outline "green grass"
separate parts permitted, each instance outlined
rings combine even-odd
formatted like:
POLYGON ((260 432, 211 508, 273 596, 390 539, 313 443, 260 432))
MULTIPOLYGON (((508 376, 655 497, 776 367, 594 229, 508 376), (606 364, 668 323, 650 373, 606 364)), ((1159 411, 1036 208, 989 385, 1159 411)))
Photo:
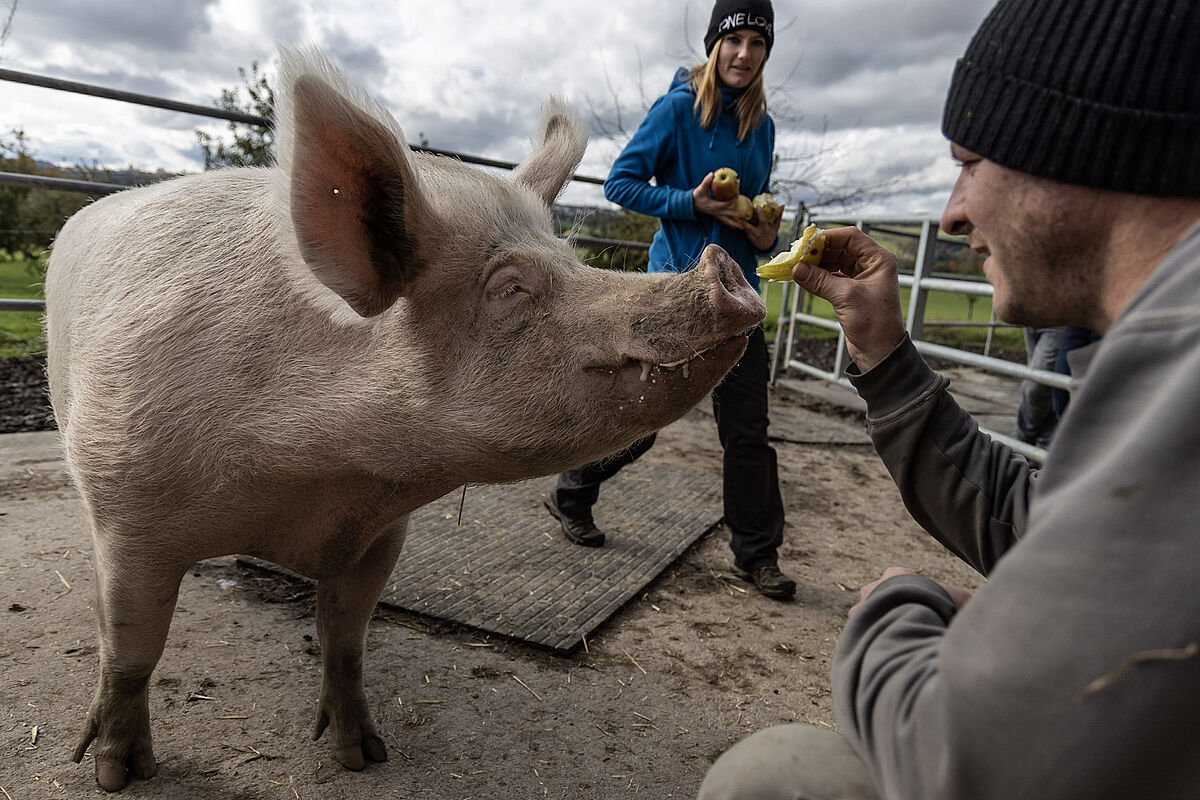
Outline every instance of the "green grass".
MULTIPOLYGON (((42 333, 42 313, 34 311, 0 311, 0 357, 24 356, 45 353, 45 348, 42 333)), ((35 276, 31 262, 25 259, 0 259, 0 298, 13 299, 39 299, 43 298, 41 278, 35 276)))

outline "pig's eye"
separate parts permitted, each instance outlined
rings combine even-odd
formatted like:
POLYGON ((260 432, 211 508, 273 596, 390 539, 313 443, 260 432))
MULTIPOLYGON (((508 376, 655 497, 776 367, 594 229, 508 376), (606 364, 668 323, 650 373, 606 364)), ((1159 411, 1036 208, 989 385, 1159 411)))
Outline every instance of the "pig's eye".
POLYGON ((528 280, 525 272, 514 265, 509 265, 498 268, 488 277, 484 295, 487 301, 493 303, 501 303, 506 308, 512 303, 527 299, 534 295, 533 288, 528 280))
POLYGON ((514 297, 523 294, 528 295, 530 293, 523 284, 515 280, 509 280, 497 284, 497 289, 489 293, 489 298, 494 301, 499 301, 514 297))

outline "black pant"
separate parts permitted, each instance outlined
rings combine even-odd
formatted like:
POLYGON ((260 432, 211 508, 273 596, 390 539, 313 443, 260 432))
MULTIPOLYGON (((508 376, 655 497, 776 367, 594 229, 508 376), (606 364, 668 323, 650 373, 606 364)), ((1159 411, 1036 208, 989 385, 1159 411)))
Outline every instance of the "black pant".
MULTIPOLYGON (((731 533, 730 545, 737 566, 748 571, 777 563, 777 551, 782 541, 784 511, 778 484, 776 452, 768 443, 767 385, 769 377, 769 365, 764 334, 760 326, 753 331, 746 352, 722 382, 713 390, 712 397, 719 438, 724 451, 723 470, 724 520, 731 533)), ((565 515, 579 519, 590 518, 602 483, 650 449, 656 437, 652 433, 623 451, 596 462, 562 472, 553 495, 554 502, 565 515)))

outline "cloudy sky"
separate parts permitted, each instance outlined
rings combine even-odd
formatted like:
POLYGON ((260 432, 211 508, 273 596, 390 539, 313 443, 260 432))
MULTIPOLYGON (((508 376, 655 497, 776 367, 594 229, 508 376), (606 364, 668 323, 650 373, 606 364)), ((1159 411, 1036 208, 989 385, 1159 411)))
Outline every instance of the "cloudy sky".
MULTIPOLYGON (((434 147, 517 162, 529 153, 539 106, 551 92, 577 105, 594 134, 579 173, 602 177, 650 103, 666 89, 676 66, 698 62, 712 0, 445 0, 439 3, 306 0, 17 0, 9 32, 0 52, 0 67, 213 106, 222 89, 239 85, 238 69, 256 61, 272 70, 276 43, 315 42, 327 50, 396 116, 411 143, 423 137, 434 147)), ((938 124, 952 67, 992 0, 847 0, 818 4, 800 0, 775 0, 777 39, 765 72, 781 161, 775 177, 813 184, 828 195, 862 187, 873 190, 858 214, 907 216, 939 214, 956 174, 938 124)), ((0 136, 21 127, 38 158, 63 163, 178 170, 203 168, 195 130, 223 131, 223 122, 0 81, 0 136)), ((577 185, 564 199, 585 204, 603 203, 598 188, 577 185)), ((15 1, 0 0, 0 25, 15 1)), ((813 196, 798 188, 790 199, 811 201, 813 196)))

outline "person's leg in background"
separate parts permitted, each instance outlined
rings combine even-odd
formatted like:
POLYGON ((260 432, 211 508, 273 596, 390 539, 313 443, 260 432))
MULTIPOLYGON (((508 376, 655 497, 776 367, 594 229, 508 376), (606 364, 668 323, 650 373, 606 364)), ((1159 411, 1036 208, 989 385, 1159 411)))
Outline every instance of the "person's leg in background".
POLYGON ((560 474, 555 488, 544 502, 548 510, 560 522, 565 536, 574 543, 586 546, 600 546, 604 544, 605 534, 595 526, 591 509, 597 501, 602 483, 633 462, 650 449, 656 438, 656 434, 652 433, 624 450, 595 462, 567 470, 560 474))
MULTIPOLYGON (((1032 380, 1022 380, 1014 433, 1015 437, 1021 441, 1043 447, 1048 447, 1058 420, 1053 407, 1051 387, 1032 380)), ((1053 371, 1065 329, 1061 327, 1037 328, 1025 327, 1025 335, 1028 367, 1053 371)))
POLYGON ((768 442, 768 397, 769 363, 763 329, 759 327, 752 332, 746 352, 726 377, 713 391, 713 406, 721 445, 724 449, 723 470, 723 499, 725 522, 730 531, 735 566, 749 578, 764 595, 778 599, 790 598, 795 592, 795 583, 778 569, 778 550, 783 538, 784 508, 779 488, 776 453, 768 442))
MULTIPOLYGON (((1072 351, 1088 345, 1099 340, 1100 335, 1089 329, 1071 326, 1064 328, 1064 334, 1060 343, 1055 362, 1051 368, 1060 374, 1071 375, 1071 370, 1068 361, 1068 354, 1072 351)), ((1052 406, 1057 417, 1061 417, 1065 412, 1069 403, 1070 392, 1063 389, 1054 389, 1052 393, 1052 406)))

